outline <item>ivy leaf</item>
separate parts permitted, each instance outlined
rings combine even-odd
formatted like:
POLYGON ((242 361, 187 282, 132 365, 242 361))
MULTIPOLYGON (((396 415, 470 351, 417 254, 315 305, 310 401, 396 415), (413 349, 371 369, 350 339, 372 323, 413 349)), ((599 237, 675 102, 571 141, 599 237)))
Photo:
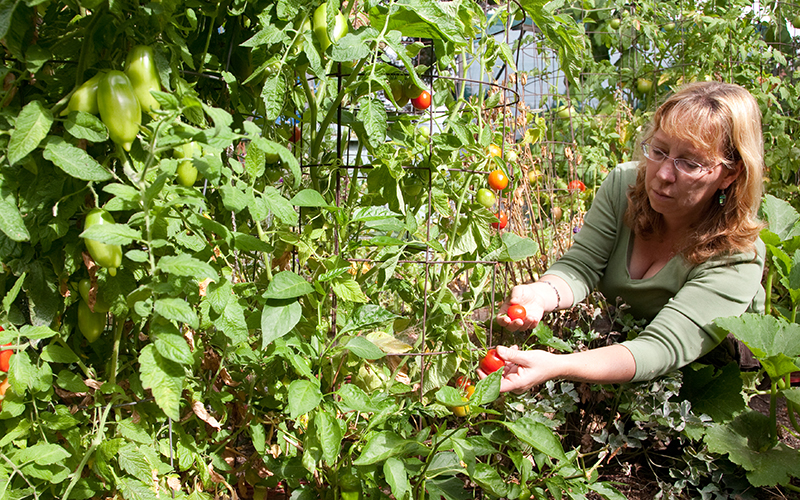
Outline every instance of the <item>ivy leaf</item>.
POLYGON ((288 405, 291 418, 295 419, 302 415, 307 413, 318 406, 322 399, 322 395, 318 386, 308 380, 294 380, 289 386, 288 391, 289 395, 288 400, 288 405))
POLYGON ((7 157, 10 164, 13 165, 22 159, 37 148, 47 135, 54 120, 52 112, 48 109, 39 101, 30 101, 20 112, 17 118, 15 128, 12 132, 8 145, 7 157))
POLYGON ((180 365, 161 356, 153 344, 147 344, 141 351, 139 357, 141 382, 143 388, 150 389, 158 405, 168 417, 176 421, 180 419, 180 404, 184 379, 185 375, 184 370, 180 365))

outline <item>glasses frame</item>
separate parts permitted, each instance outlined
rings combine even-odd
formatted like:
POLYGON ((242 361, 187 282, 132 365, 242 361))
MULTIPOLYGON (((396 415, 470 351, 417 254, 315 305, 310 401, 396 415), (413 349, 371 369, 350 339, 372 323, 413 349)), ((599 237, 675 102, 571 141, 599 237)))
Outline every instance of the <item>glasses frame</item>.
POLYGON ((710 166, 702 164, 696 161, 683 158, 675 158, 668 155, 660 148, 651 144, 646 141, 641 142, 641 146, 644 157, 648 160, 659 163, 663 162, 665 160, 671 160, 676 170, 690 177, 698 177, 710 171, 720 164, 730 168, 724 161, 710 166), (695 165, 698 167, 693 171, 688 171, 680 166, 681 161, 689 165, 695 165), (653 150, 659 151, 657 152, 664 157, 660 160, 650 156, 653 150))

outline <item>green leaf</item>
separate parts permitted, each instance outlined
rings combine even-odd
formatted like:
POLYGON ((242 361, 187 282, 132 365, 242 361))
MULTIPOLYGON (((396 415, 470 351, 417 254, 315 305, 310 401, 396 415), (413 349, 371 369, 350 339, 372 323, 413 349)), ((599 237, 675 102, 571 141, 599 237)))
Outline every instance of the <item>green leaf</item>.
POLYGON ((3 299, 3 310, 7 315, 10 310, 20 291, 26 279, 27 273, 23 273, 16 281, 13 286, 6 294, 3 299))
POLYGON ((269 186, 264 191, 263 198, 268 205, 270 209, 284 224, 291 225, 297 224, 298 218, 298 214, 289 200, 282 196, 278 190, 269 186))
POLYGON ((451 407, 461 406, 465 405, 465 401, 463 400, 461 391, 451 386, 443 386, 436 392, 435 397, 438 402, 446 406, 451 407))
POLYGON ((360 358, 371 360, 379 359, 385 356, 384 352, 369 340, 359 336, 351 338, 346 347, 351 352, 360 358))
POLYGON ((238 213, 245 209, 248 203, 247 196, 239 189, 231 185, 223 185, 218 188, 222 198, 223 204, 226 210, 229 210, 238 213))
POLYGON ((68 364, 75 363, 80 360, 77 355, 70 349, 54 344, 50 344, 43 347, 41 353, 41 359, 48 362, 53 363, 68 364))
POLYGON ((4 198, 0 198, 0 230, 13 241, 21 242, 30 240, 30 234, 24 223, 23 219, 16 205, 4 198))
POLYGON ((39 101, 30 101, 20 112, 17 118, 15 128, 12 132, 8 145, 7 156, 10 164, 15 164, 37 148, 47 135, 54 120, 52 112, 48 109, 39 101))
POLYGON ((769 224, 769 232, 776 234, 781 241, 786 241, 795 236, 800 235, 800 227, 798 227, 798 221, 800 221, 800 216, 796 210, 786 201, 769 194, 766 194, 764 198, 761 208, 769 224))
POLYGON ((711 452, 728 455, 731 461, 743 467, 747 472, 748 481, 755 487, 768 487, 788 484, 790 477, 797 476, 798 451, 790 448, 779 441, 775 447, 769 435, 770 417, 755 411, 749 411, 738 416, 731 422, 724 424, 715 424, 708 428, 704 440, 711 452))
POLYGON ((357 113, 358 120, 361 121, 367 133, 369 143, 372 148, 376 148, 386 141, 387 122, 388 117, 383 103, 376 98, 365 96, 359 99, 359 109, 357 113))
POLYGON ((731 363, 717 371, 711 366, 704 365, 699 367, 693 365, 683 370, 683 381, 680 392, 680 400, 690 400, 693 412, 700 414, 704 413, 708 415, 716 422, 725 422, 730 420, 737 414, 746 409, 746 404, 742 393, 742 381, 740 372, 736 363, 731 363))
POLYGON ((19 329, 22 336, 31 340, 41 340, 50 338, 54 336, 58 335, 58 333, 47 326, 39 326, 25 325, 19 329))
MULTIPOLYGON (((218 273, 208 264, 185 254, 175 256, 166 256, 161 258, 156 267, 163 272, 180 276, 192 277, 199 281, 206 279, 216 282, 219 278, 218 273)), ((107 226, 105 225, 92 226, 95 227, 107 226)))
POLYGON ((341 452, 341 444, 343 437, 342 430, 337 419, 326 411, 317 411, 314 416, 314 426, 316 431, 316 435, 322 449, 322 455, 325 462, 330 466, 334 466, 341 452))
POLYGON ((81 111, 74 111, 69 113, 68 117, 64 125, 67 132, 74 137, 80 139, 84 139, 91 142, 102 142, 108 140, 108 130, 100 119, 92 114, 81 111))
POLYGON ((235 232, 233 235, 236 249, 247 252, 270 252, 273 250, 272 246, 256 237, 246 234, 235 232))
POLYGON ((331 286, 336 296, 343 300, 351 302, 364 303, 369 301, 369 297, 364 294, 358 282, 350 275, 345 276, 343 275, 331 283, 331 286))
POLYGON ((559 438, 554 434, 552 430, 543 424, 535 421, 529 417, 523 417, 513 422, 503 422, 514 434, 519 439, 539 451, 559 460, 566 461, 567 458, 564 452, 559 438))
POLYGON ((111 172, 107 170, 101 165, 84 150, 69 143, 60 137, 51 137, 47 139, 43 154, 45 159, 49 160, 68 175, 86 181, 94 181, 99 182, 106 181, 112 178, 111 172))
POLYGON ((261 318, 262 340, 262 349, 266 349, 275 339, 282 337, 292 330, 299 322, 302 316, 302 308, 298 300, 293 300, 288 303, 281 303, 278 301, 269 301, 263 306, 261 318))
POLYGON ((474 470, 470 473, 470 477, 483 489, 498 497, 504 497, 507 493, 508 488, 504 480, 493 466, 481 462, 475 464, 474 470))
POLYGON ((150 389, 158 405, 168 417, 176 421, 180 419, 180 404, 182 397, 183 381, 185 377, 184 369, 180 365, 161 356, 153 344, 147 344, 141 351, 139 357, 141 382, 143 388, 150 389))
POLYGON ((503 370, 497 370, 486 377, 478 381, 475 387, 475 391, 470 399, 472 403, 478 405, 484 405, 494 401, 500 396, 500 386, 503 370))
POLYGON ((391 322, 398 318, 399 316, 378 305, 368 304, 359 306, 349 317, 345 326, 341 329, 340 333, 346 333, 352 331, 359 331, 376 326, 391 322))
POLYGON ((96 224, 88 228, 81 233, 80 237, 97 241, 105 244, 126 246, 129 245, 141 237, 140 233, 136 230, 124 224, 110 223, 105 223, 101 224, 96 224))
POLYGON ((230 340, 233 345, 238 345, 248 340, 249 334, 246 321, 244 314, 244 310, 237 300, 230 300, 226 305, 221 315, 216 321, 216 327, 222 331, 230 340))
POLYGON ((429 451, 425 445, 416 441, 403 439, 402 437, 392 431, 385 431, 370 435, 363 449, 361 455, 352 463, 359 466, 379 463, 391 457, 423 454, 427 454, 429 451))
POLYGON ((304 189, 295 195, 290 201, 293 206, 306 207, 319 207, 332 208, 330 204, 326 201, 319 192, 313 189, 304 189))
POLYGON ((154 307, 156 312, 165 318, 180 323, 186 323, 193 329, 197 329, 199 321, 197 315, 191 305, 183 299, 175 298, 164 298, 156 301, 154 307))
POLYGON ((348 62, 363 59, 370 56, 372 52, 371 43, 380 34, 373 28, 368 26, 356 33, 348 33, 337 42, 331 49, 331 57, 333 61, 342 62, 348 62))
POLYGON ((194 361, 191 350, 184 337, 178 333, 174 333, 159 329, 154 328, 154 344, 159 354, 168 360, 184 365, 191 366, 194 361))
POLYGON ((399 459, 395 457, 389 457, 384 463, 383 468, 383 472, 386 480, 390 487, 394 498, 403 499, 411 492, 411 486, 407 474, 405 464, 399 459))
POLYGON ((261 97, 265 105, 265 116, 267 120, 275 121, 279 117, 284 104, 287 92, 287 87, 285 78, 281 72, 278 72, 266 80, 262 88, 261 97))
POLYGON ((768 375, 774 380, 794 371, 800 371, 800 367, 795 365, 795 360, 800 354, 800 325, 786 321, 785 319, 751 313, 747 313, 737 317, 718 318, 715 322, 716 325, 733 334, 739 339, 746 344, 753 354, 761 363, 768 375))
MULTIPOLYGON (((90 391, 84 382, 78 375, 67 370, 61 370, 57 375, 57 385, 63 389, 68 391, 77 393, 90 391)), ((75 362, 80 359, 75 356, 75 362)), ((61 361, 52 361, 56 363, 61 361)))
POLYGON ((319 405, 322 399, 322 395, 318 385, 308 380, 294 380, 289 387, 288 406, 291 418, 295 419, 307 413, 319 405))
POLYGON ((290 271, 282 271, 274 276, 268 287, 264 297, 270 299, 290 299, 300 297, 308 294, 314 291, 313 286, 301 277, 295 273, 290 271))
POLYGON ((56 444, 41 443, 43 444, 35 444, 14 454, 15 463, 21 464, 28 462, 33 462, 40 465, 46 465, 57 464, 72 455, 66 449, 56 444))

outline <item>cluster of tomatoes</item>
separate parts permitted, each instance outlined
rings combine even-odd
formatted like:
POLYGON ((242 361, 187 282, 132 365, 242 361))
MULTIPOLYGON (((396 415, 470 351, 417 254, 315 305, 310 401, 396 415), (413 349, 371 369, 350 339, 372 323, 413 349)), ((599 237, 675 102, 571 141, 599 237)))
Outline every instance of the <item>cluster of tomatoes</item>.
MULTIPOLYGON (((487 182, 490 188, 482 188, 477 191, 477 202, 488 209, 492 209, 497 200, 496 192, 500 193, 508 187, 509 180, 506 174, 501 169, 496 168, 488 175, 487 182)), ((496 213, 497 221, 492 223, 492 227, 499 229, 503 229, 507 226, 508 220, 508 215, 504 212, 500 211, 496 213)), ((502 153, 500 148, 497 145, 491 144, 488 149, 488 154, 492 157, 500 157, 502 153)), ((507 156, 508 162, 513 160, 507 156)))
POLYGON ((410 101, 414 108, 421 111, 429 108, 431 104, 431 94, 427 90, 419 88, 414 82, 410 80, 404 83, 401 79, 390 81, 390 87, 393 99, 399 108, 403 107, 410 101))

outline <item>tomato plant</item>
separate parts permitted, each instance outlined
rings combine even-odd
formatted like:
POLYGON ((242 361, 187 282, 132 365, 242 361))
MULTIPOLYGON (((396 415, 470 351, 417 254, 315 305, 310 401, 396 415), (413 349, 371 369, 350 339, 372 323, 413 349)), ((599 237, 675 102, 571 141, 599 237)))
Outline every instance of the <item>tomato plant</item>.
POLYGON ((97 115, 99 112, 97 98, 97 90, 99 83, 105 76, 106 71, 100 71, 86 81, 74 91, 69 100, 68 105, 60 114, 65 115, 72 111, 81 111, 97 115))
POLYGON ((525 309, 522 305, 516 304, 511 304, 508 308, 507 313, 508 317, 513 321, 517 319, 522 319, 523 321, 526 317, 527 313, 525 309))
POLYGON ((414 108, 418 110, 423 110, 428 109, 431 103, 431 94, 427 91, 423 90, 418 96, 411 98, 411 103, 414 108))
POLYGON ((507 226, 508 220, 508 215, 504 212, 499 212, 495 214, 495 215, 498 220, 496 222, 492 222, 492 227, 499 229, 503 229, 507 226))
POLYGON ((501 157, 502 153, 502 151, 500 147, 495 144, 490 144, 488 148, 487 147, 487 152, 490 157, 501 157))
POLYGON ((509 182, 508 178, 505 173, 501 170, 498 169, 491 172, 488 177, 488 183, 491 188, 497 191, 502 191, 507 187, 509 182))
POLYGON ((477 202, 486 208, 492 208, 496 202, 496 195, 490 190, 486 188, 480 188, 477 193, 477 202))
POLYGON ((487 374, 492 373, 504 367, 506 363, 498 356, 496 349, 489 349, 484 357, 480 362, 479 366, 482 371, 487 374))

